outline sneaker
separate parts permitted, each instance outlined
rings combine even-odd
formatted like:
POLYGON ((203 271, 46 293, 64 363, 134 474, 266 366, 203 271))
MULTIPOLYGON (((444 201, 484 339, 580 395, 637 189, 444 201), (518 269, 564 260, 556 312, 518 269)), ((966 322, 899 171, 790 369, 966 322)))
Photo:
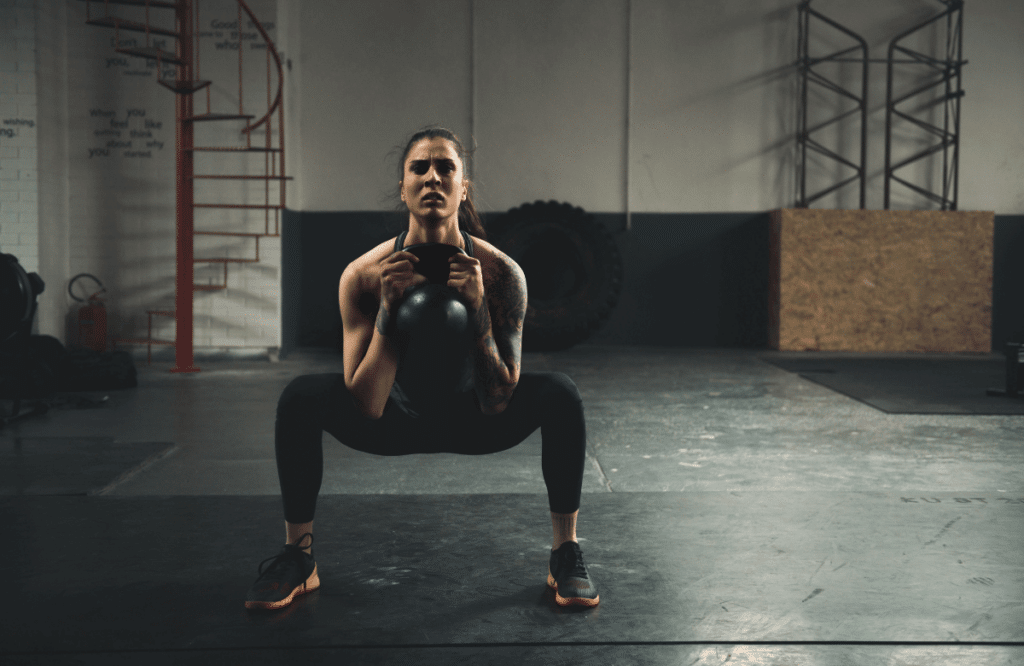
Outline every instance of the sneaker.
POLYGON ((259 576, 248 592, 245 607, 249 609, 279 609, 289 605, 299 595, 310 592, 320 587, 320 582, 313 554, 306 554, 300 546, 305 537, 309 536, 311 548, 313 535, 308 532, 294 543, 284 545, 280 553, 260 563, 259 576), (265 572, 263 567, 268 562, 272 562, 265 572))
POLYGON ((599 604, 599 596, 593 583, 590 578, 583 560, 582 554, 578 542, 566 542, 551 554, 547 582, 548 586, 555 590, 555 601, 562 606, 577 605, 587 607, 592 607, 599 604))

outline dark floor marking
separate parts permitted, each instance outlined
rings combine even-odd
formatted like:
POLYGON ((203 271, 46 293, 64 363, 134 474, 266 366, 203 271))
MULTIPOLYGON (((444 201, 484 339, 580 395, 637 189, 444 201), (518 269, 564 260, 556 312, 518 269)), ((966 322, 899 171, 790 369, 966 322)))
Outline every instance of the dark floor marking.
POLYGON ((940 537, 944 534, 957 522, 963 517, 959 516, 948 522, 936 536, 934 539, 924 544, 925 546, 929 546, 935 544, 940 537))
POLYGON ((824 590, 823 588, 819 588, 814 590, 811 594, 802 601, 802 603, 806 602, 811 599, 823 592, 824 590))

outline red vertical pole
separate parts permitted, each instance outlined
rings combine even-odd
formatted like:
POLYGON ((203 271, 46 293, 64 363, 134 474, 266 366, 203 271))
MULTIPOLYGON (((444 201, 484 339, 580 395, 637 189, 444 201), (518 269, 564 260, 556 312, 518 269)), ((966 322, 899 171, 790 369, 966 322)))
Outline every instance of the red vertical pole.
MULTIPOLYGON (((193 100, 191 92, 178 92, 176 100, 176 248, 175 315, 176 325, 175 348, 175 365, 170 372, 196 372, 201 370, 194 366, 193 341, 194 256, 193 249, 194 230, 193 165, 193 100)), ((193 78, 192 67, 193 33, 192 0, 178 0, 176 10, 177 26, 180 36, 178 43, 178 56, 183 64, 177 67, 176 78, 181 91, 182 84, 193 78)))

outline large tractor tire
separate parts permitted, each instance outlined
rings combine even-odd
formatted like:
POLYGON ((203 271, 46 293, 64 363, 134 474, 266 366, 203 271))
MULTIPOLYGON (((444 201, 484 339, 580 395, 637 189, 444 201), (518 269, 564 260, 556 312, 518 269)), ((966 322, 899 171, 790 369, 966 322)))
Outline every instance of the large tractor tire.
POLYGON ((623 266, 616 242, 604 227, 582 209, 567 203, 537 201, 516 207, 489 225, 488 234, 494 245, 514 259, 525 272, 528 290, 528 303, 523 338, 523 351, 555 351, 569 348, 585 340, 595 333, 608 318, 618 301, 623 277, 623 266))

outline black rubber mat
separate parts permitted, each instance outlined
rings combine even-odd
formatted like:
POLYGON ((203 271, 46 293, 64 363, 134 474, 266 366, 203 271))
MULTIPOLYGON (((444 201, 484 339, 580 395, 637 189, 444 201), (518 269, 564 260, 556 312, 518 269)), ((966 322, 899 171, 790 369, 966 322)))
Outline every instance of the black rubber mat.
POLYGON ((814 353, 808 356, 796 357, 787 354, 761 356, 766 361, 887 413, 900 414, 948 414, 1007 415, 1024 414, 1024 400, 1020 399, 986 395, 987 389, 1005 387, 1004 362, 1002 358, 988 355, 975 358, 960 356, 904 356, 888 357, 870 356, 862 357, 814 353))
MULTIPOLYGON (((599 646, 619 649, 620 663, 696 663, 688 646, 764 644, 791 651, 807 645, 866 644, 913 647, 928 644, 950 650, 1021 643, 1024 638, 1024 535, 1019 528, 1024 502, 1022 494, 989 489, 958 492, 791 492, 605 493, 584 496, 578 530, 585 559, 602 599, 595 609, 562 609, 545 583, 551 538, 547 499, 544 495, 323 495, 318 501, 314 548, 322 586, 281 611, 246 611, 243 602, 261 561, 278 553, 285 538, 279 497, 0 497, 0 558, 9 568, 0 620, 0 663, 92 663, 71 658, 106 657, 109 663, 209 663, 247 663, 253 651, 265 651, 261 663, 295 649, 282 663, 309 663, 312 656, 341 658, 338 663, 443 663, 441 655, 474 663, 519 663, 524 649, 551 650, 549 663, 575 663, 567 649, 576 646, 593 655, 599 646), (631 660, 620 651, 631 647, 635 655, 669 647, 676 658, 631 660)), ((735 663, 855 663, 807 658, 740 661, 735 663)), ((982 663, 960 653, 960 663, 982 663)), ((729 662, 724 651, 710 664, 729 662)), ((918 654, 928 664, 948 663, 918 654)), ((891 663, 884 658, 857 663, 891 663)))
POLYGON ((0 495, 89 495, 100 494, 171 452, 173 444, 165 442, 119 443, 110 438, 94 437, 24 437, 8 436, 0 438, 0 495))

